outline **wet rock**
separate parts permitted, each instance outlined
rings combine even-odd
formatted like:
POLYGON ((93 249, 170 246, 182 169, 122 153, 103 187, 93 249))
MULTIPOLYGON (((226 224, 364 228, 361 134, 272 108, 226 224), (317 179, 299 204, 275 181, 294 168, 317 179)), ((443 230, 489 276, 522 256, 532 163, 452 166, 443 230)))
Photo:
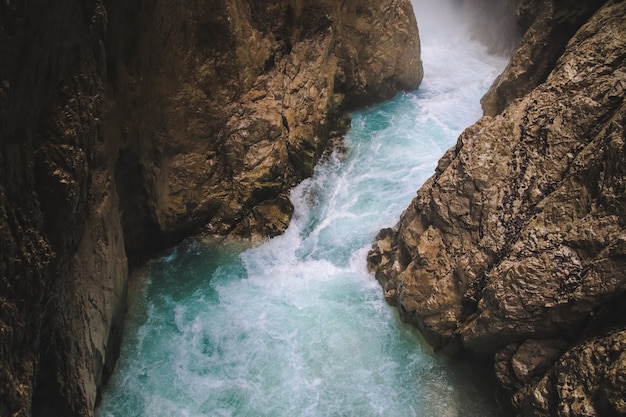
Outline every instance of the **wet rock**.
MULTIPOLYGON (((623 52, 626 46, 622 33, 626 33, 626 3, 610 2, 598 9, 568 40, 541 82, 514 84, 522 87, 501 113, 499 108, 467 129, 440 162, 433 177, 425 183, 394 229, 380 237, 368 259, 390 302, 399 306, 402 317, 420 328, 427 340, 437 347, 451 349, 452 345, 477 355, 496 356, 496 373, 526 415, 533 415, 525 403, 543 411, 537 415, 620 415, 598 409, 600 401, 610 410, 619 410, 614 400, 598 400, 599 379, 592 379, 583 405, 576 405, 565 384, 555 380, 573 378, 574 368, 554 365, 569 355, 559 356, 570 346, 584 346, 589 340, 626 327, 619 305, 626 290, 624 249, 626 209, 625 103, 626 69, 623 52), (555 347, 546 346, 547 340, 563 340, 555 347)), ((597 370, 620 369, 620 355, 597 356, 604 365, 597 370)), ((587 10, 588 2, 579 2, 577 6, 587 10)))

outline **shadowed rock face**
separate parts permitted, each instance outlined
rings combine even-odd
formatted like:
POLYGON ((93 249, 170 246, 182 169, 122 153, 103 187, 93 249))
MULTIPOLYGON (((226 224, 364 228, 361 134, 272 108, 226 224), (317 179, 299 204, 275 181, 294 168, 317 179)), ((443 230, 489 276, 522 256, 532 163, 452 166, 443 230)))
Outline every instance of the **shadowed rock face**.
POLYGON ((534 0, 519 0, 517 6, 518 26, 524 35, 523 41, 512 57, 507 67, 495 81, 489 92, 484 96, 481 102, 485 116, 494 116, 502 111, 514 100, 528 93, 537 85, 544 82, 564 50, 567 43, 572 36, 605 1, 589 0, 553 0, 541 2, 534 0))
POLYGON ((422 77, 417 29, 410 2, 401 0, 369 1, 249 1, 245 0, 183 1, 61 0, 53 3, 36 0, 0 2, 0 416, 90 416, 118 355, 125 303, 129 255, 134 259, 202 228, 214 233, 258 237, 278 234, 287 226, 292 209, 287 197, 288 189, 309 174, 331 138, 340 137, 348 125, 344 111, 390 97, 400 89, 416 89, 422 77))
POLYGON ((204 225, 213 233, 263 237, 276 235, 286 229, 292 210, 287 194, 293 185, 309 175, 331 137, 340 137, 349 124, 344 118, 345 109, 364 105, 390 97, 400 89, 416 89, 422 76, 416 25, 410 2, 391 0, 383 2, 319 2, 289 1, 275 2, 234 0, 211 2, 196 0, 182 4, 167 2, 130 4, 124 1, 109 0, 109 54, 112 95, 116 97, 105 115, 108 136, 122 143, 116 169, 118 188, 125 206, 123 221, 129 251, 141 251, 156 238, 174 239, 204 225))
POLYGON ((53 5, 42 1, 0 3, 0 416, 52 415, 88 415, 96 397, 96 388, 106 373, 104 359, 115 355, 114 343, 106 343, 118 338, 127 270, 115 193, 98 155, 103 144, 98 120, 101 116, 105 89, 105 66, 103 41, 106 29, 106 12, 99 1, 78 2, 61 0, 53 5))
MULTIPOLYGON (((369 265, 382 285, 389 302, 399 306, 403 319, 416 324, 435 347, 494 357, 497 378, 513 393, 513 403, 527 416, 625 415, 625 392, 623 351, 625 322, 623 307, 626 291, 625 223, 626 219, 626 109, 624 101, 626 86, 626 2, 609 2, 598 10, 575 31, 544 78, 519 87, 510 66, 494 86, 513 85, 516 97, 501 112, 481 119, 462 134, 454 148, 449 150, 394 229, 381 231, 369 257, 369 265)), ((533 50, 534 38, 525 36, 519 51, 533 50)), ((534 61, 525 63, 524 71, 532 73, 534 61)), ((569 2, 586 10, 586 2, 569 2)))

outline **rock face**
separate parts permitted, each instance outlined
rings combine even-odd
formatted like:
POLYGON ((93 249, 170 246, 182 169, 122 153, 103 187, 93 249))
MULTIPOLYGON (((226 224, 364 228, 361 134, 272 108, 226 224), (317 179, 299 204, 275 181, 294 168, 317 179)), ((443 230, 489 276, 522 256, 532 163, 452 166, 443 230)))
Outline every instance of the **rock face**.
POLYGON ((626 131, 626 59, 626 2, 580 2, 536 2, 541 5, 510 65, 485 97, 507 97, 494 107, 487 106, 488 115, 466 130, 440 161, 433 177, 426 182, 395 228, 381 231, 369 257, 369 265, 382 285, 389 303, 398 305, 403 319, 415 324, 437 349, 494 357, 496 376, 512 394, 513 402, 524 416, 626 416, 626 395, 624 349, 626 278, 626 131), (555 10, 570 4, 578 27, 556 58, 551 47, 543 55, 535 49, 538 33, 548 36, 551 32, 538 26, 556 24, 545 16, 545 9, 555 10), (545 76, 537 77, 537 63, 550 69, 545 76), (540 59, 520 59, 528 51, 541 55, 540 59))
POLYGON ((514 54, 505 70, 496 80, 493 86, 481 101, 485 115, 494 116, 504 110, 514 99, 519 98, 528 93, 536 86, 545 81, 563 52, 567 43, 572 36, 604 2, 595 0, 579 0, 561 1, 555 0, 540 2, 533 0, 519 0, 517 7, 518 24, 524 35, 524 40, 514 54))
POLYGON ((110 342, 119 336, 127 270, 116 195, 105 165, 100 163, 99 149, 103 146, 98 119, 101 115, 104 97, 106 66, 103 41, 106 28, 106 13, 99 1, 78 2, 61 0, 52 7, 44 2, 3 2, 0 6, 0 325, 0 416, 54 415, 88 415, 96 399, 96 387, 106 374, 105 358, 115 357, 115 344, 110 342))
POLYGON ((347 125, 345 110, 389 97, 400 89, 416 89, 422 77, 417 30, 410 2, 403 0, 367 1, 250 1, 246 0, 184 1, 60 0, 54 4, 37 0, 0 3, 0 416, 91 416, 102 384, 106 383, 117 355, 125 305, 129 254, 132 260, 206 226, 209 232, 271 237, 286 228, 292 210, 286 192, 310 172, 331 138, 341 135, 347 125))
POLYGON ((109 0, 109 54, 112 95, 117 99, 109 105, 105 118, 108 136, 121 143, 116 176, 124 207, 123 223, 128 251, 141 251, 154 241, 174 239, 206 224, 210 233, 273 236, 286 229, 292 210, 287 194, 294 184, 309 175, 331 137, 341 136, 348 126, 343 114, 347 107, 361 106, 390 97, 400 89, 415 89, 422 76, 415 19, 409 1, 361 2, 252 1, 234 0, 184 2, 141 2, 131 5, 124 1, 109 0))

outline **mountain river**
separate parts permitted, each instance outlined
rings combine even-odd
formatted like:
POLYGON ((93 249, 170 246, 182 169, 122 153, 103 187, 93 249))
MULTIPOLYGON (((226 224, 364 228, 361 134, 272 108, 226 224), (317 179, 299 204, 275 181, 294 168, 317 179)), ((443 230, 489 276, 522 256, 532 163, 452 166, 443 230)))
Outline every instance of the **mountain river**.
POLYGON ((133 279, 121 356, 97 410, 97 417, 245 416, 290 417, 308 416, 463 417, 501 417, 488 375, 433 353, 414 329, 400 322, 396 310, 385 303, 380 287, 366 268, 366 254, 379 228, 394 226, 422 183, 433 173, 438 159, 454 144, 460 132, 481 117, 479 100, 508 60, 489 54, 486 47, 470 38, 465 24, 444 1, 416 0, 414 4, 420 30, 425 76, 419 91, 399 94, 391 101, 354 113, 352 127, 345 140, 345 151, 327 156, 317 166, 314 176, 298 185, 290 194, 296 210, 286 234, 255 246, 198 238, 189 240, 148 263, 133 279))

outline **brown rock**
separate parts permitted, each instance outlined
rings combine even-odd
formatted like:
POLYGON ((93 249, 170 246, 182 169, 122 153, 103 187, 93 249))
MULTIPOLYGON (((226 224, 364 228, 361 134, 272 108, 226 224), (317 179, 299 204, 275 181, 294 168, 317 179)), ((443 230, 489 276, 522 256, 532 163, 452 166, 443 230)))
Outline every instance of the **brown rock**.
POLYGON ((515 377, 520 381, 526 381, 535 376, 543 374, 546 370, 550 368, 561 355, 567 346, 567 342, 560 340, 525 340, 517 349, 511 358, 511 364, 515 377))
POLYGON ((512 57, 507 67, 503 72, 494 82, 490 89, 481 100, 482 107, 485 115, 494 116, 501 112, 516 99, 520 98, 545 81, 563 52, 567 43, 572 36, 605 1, 590 0, 576 1, 555 1, 519 0, 517 8, 517 13, 519 17, 519 24, 523 37, 520 45, 512 57))
POLYGON ((109 130, 111 139, 123 144, 118 169, 123 180, 117 182, 125 204, 123 220, 127 249, 133 254, 158 241, 168 242, 206 225, 210 233, 263 237, 275 235, 285 229, 292 210, 287 194, 293 185, 311 174, 330 138, 341 135, 347 128, 344 110, 388 98, 401 89, 416 89, 422 77, 416 22, 410 4, 407 0, 323 2, 221 0, 209 9, 202 0, 181 5, 168 2, 140 5, 111 1, 109 54, 114 62, 111 88, 116 98, 106 115, 106 123, 122 127, 119 131, 109 130), (268 224, 253 219, 259 216, 258 205, 276 213, 268 224), (137 18, 137 31, 128 34, 127 21, 137 18), (138 183, 128 182, 127 177, 139 178, 138 183))
MULTIPOLYGON (((626 214, 626 106, 624 102, 626 82, 626 62, 622 51, 626 50, 626 3, 610 2, 599 8, 566 44, 542 83, 519 84, 510 78, 511 85, 522 87, 503 112, 480 120, 461 135, 455 147, 444 155, 433 177, 427 181, 393 230, 384 232, 369 257, 370 266, 405 320, 416 324, 431 343, 440 348, 458 345, 474 354, 497 355, 496 370, 502 383, 514 392, 516 405, 531 403, 545 415, 620 415, 598 410, 599 380, 593 379, 586 393, 569 392, 565 382, 554 385, 555 378, 571 378, 575 367, 552 367, 561 348, 547 348, 545 340, 556 339, 584 345, 586 340, 626 326, 620 307, 626 294, 625 264, 626 214), (579 394, 586 397, 581 404, 572 399, 579 394), (534 385, 547 374, 544 385, 534 385)), ((619 355, 598 354, 604 369, 621 369, 619 355)), ((613 398, 626 395, 623 387, 605 391, 613 398)), ((606 408, 618 411, 619 406, 612 398, 606 408)), ((615 371, 610 378, 619 381, 621 371, 615 371)), ((587 7, 589 3, 581 2, 576 7, 587 7)), ((524 414, 533 415, 526 406, 524 414)))
POLYGON ((626 403, 624 393, 626 378, 626 333, 620 330, 595 339, 588 340, 570 349, 522 400, 521 407, 526 416, 548 416, 557 415, 566 417, 575 416, 626 416, 626 403))
POLYGON ((312 172, 329 139, 341 135, 347 127, 346 108, 390 97, 400 88, 416 88, 421 80, 418 35, 409 0, 331 2, 222 0, 169 1, 63 0, 53 3, 34 0, 0 2, 0 415, 23 416, 37 415, 90 416, 114 365, 119 350, 128 275, 128 254, 134 263, 149 251, 172 243, 206 226, 211 232, 256 236, 275 235, 286 229, 292 209, 287 194, 290 187, 312 172))

